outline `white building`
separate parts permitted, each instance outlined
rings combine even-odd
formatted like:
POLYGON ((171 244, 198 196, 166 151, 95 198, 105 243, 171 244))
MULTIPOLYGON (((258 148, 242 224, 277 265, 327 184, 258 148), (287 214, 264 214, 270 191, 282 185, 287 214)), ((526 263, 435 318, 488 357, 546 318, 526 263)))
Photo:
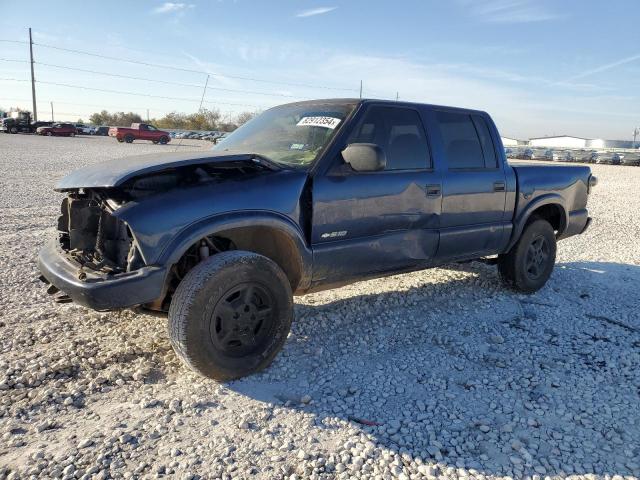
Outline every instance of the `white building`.
POLYGON ((544 137, 530 138, 529 145, 533 147, 545 147, 568 148, 586 148, 591 139, 576 137, 565 135, 555 136, 544 137))
POLYGON ((501 137, 502 142, 504 147, 511 146, 517 146, 519 143, 517 139, 515 139, 507 137, 501 137))

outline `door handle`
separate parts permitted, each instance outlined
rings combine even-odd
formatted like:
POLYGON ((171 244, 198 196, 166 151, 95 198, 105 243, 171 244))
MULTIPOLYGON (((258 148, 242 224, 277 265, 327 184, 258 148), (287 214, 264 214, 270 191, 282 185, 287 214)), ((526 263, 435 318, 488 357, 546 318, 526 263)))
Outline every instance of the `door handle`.
POLYGON ((493 190, 496 192, 504 192, 505 190, 505 182, 494 182, 493 186, 493 190))
POLYGON ((429 196, 440 196, 441 192, 441 186, 438 184, 429 184, 431 185, 426 185, 426 195, 429 196))

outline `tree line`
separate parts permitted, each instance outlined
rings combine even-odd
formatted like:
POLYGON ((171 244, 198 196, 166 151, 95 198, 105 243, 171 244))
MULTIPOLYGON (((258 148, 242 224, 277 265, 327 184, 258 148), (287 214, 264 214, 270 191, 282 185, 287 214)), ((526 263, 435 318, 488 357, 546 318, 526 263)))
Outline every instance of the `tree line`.
POLYGON ((227 121, 222 121, 222 116, 218 110, 214 109, 202 109, 198 112, 189 114, 178 112, 171 112, 160 118, 149 119, 149 121, 143 120, 139 114, 131 112, 117 112, 111 113, 105 110, 98 112, 92 114, 89 119, 93 125, 120 126, 124 127, 129 126, 133 123, 149 123, 159 128, 165 129, 198 130, 210 131, 215 130, 228 132, 234 130, 255 116, 253 112, 244 112, 240 113, 233 118, 227 121))

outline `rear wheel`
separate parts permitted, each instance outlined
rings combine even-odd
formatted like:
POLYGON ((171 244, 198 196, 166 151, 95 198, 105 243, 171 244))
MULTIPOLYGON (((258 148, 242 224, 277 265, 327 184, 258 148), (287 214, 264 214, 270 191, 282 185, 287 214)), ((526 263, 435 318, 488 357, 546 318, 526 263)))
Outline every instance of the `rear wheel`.
POLYGON ((284 272, 271 260, 255 253, 239 251, 230 251, 215 255, 197 265, 182 280, 173 296, 169 311, 169 326, 170 338, 175 351, 184 362, 201 375, 220 381, 235 379, 258 371, 269 365, 285 343, 292 321, 292 296, 290 284, 284 272))
POLYGON ((539 218, 531 221, 525 228, 519 240, 507 254, 500 255, 498 259, 498 269, 503 282, 509 287, 524 293, 531 293, 535 292, 544 286, 553 271, 556 255, 556 240, 554 230, 548 221, 539 218))
POLYGON ((153 145, 154 144, 158 144, 159 142, 156 140, 152 140, 153 145))
POLYGON ((132 143, 134 140, 134 136, 132 135, 127 135, 124 137, 124 141, 127 143, 132 143))
POLYGON ((13 134, 17 134, 19 130, 18 129, 18 128, 14 126, 10 128, 10 132, 13 134))
POLYGON ((75 133, 69 133, 71 134, 68 136, 73 137, 75 136, 75 133))
POLYGON ((53 136, 53 132, 49 131, 47 131, 46 134, 48 136, 53 136))

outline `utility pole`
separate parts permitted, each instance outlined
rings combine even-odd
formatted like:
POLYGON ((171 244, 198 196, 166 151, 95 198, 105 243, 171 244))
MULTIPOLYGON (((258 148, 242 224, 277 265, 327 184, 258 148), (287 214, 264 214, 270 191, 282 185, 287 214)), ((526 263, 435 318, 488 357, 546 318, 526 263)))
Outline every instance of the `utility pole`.
POLYGON ((202 106, 206 92, 207 86, 208 86, 209 74, 207 74, 207 76, 200 104, 198 112, 199 110, 199 113, 202 109, 202 106))
POLYGON ((633 141, 632 148, 636 148, 636 140, 638 136, 640 133, 640 128, 638 127, 636 127, 633 132, 633 141))
POLYGON ((147 119, 147 123, 151 122, 150 121, 149 114, 149 109, 146 109, 147 114, 146 119, 147 119))
POLYGON ((363 82, 361 79, 360 84, 359 98, 362 98, 363 82))
POLYGON ((34 122, 37 121, 37 115, 36 96, 35 83, 34 70, 33 49, 32 32, 30 27, 29 29, 30 56, 31 76, 32 94, 33 112, 33 116, 34 122))
POLYGON ((54 122, 54 115, 53 102, 50 102, 51 110, 51 121, 54 122))
POLYGON ((396 102, 399 100, 399 92, 396 92, 396 100, 395 98, 396 102))

